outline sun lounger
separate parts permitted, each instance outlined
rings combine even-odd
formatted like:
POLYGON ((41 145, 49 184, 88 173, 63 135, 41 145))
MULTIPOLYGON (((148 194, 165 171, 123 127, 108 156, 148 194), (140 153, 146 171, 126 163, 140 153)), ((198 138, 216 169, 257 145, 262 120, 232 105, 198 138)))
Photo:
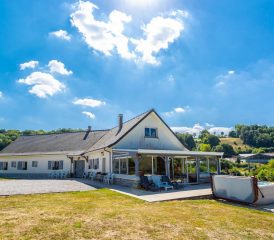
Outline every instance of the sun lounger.
POLYGON ((173 185, 169 184, 168 182, 164 182, 161 180, 161 176, 157 175, 153 175, 152 178, 153 181, 156 186, 157 187, 163 189, 165 189, 167 191, 169 189, 173 189, 173 185))

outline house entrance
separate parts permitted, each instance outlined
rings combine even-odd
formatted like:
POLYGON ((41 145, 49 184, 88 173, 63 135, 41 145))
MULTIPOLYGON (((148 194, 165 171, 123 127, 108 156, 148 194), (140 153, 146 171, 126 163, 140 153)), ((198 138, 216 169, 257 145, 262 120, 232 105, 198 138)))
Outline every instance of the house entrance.
POLYGON ((75 177, 80 178, 82 178, 84 174, 85 168, 85 161, 83 160, 78 160, 76 161, 75 162, 75 177))

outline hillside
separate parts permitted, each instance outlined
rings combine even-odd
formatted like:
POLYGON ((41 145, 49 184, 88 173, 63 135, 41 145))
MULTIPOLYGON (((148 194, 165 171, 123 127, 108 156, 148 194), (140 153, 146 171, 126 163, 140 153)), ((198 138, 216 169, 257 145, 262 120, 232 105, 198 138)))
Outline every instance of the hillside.
POLYGON ((249 146, 243 143, 243 141, 239 138, 232 138, 229 137, 225 138, 219 138, 222 144, 228 144, 232 146, 235 152, 251 151, 249 150, 253 149, 249 146))

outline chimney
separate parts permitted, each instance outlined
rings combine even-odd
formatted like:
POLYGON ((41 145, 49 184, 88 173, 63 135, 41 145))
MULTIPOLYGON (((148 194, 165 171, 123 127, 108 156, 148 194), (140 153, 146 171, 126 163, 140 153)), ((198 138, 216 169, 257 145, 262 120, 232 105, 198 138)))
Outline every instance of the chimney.
POLYGON ((91 126, 88 126, 88 128, 83 139, 84 140, 86 140, 88 136, 92 129, 91 126))
POLYGON ((123 126, 123 114, 119 114, 118 117, 118 134, 120 132, 123 126))

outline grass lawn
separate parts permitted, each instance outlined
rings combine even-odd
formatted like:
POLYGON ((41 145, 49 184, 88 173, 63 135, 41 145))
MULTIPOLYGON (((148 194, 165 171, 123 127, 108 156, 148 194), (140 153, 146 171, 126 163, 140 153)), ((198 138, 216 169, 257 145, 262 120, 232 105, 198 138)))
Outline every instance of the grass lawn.
POLYGON ((155 203, 148 203, 108 190, 102 189, 94 191, 71 193, 32 195, 4 197, 0 197, 0 239, 115 239, 228 239, 274 239, 274 218, 273 214, 225 204, 212 200, 192 200, 155 203))

